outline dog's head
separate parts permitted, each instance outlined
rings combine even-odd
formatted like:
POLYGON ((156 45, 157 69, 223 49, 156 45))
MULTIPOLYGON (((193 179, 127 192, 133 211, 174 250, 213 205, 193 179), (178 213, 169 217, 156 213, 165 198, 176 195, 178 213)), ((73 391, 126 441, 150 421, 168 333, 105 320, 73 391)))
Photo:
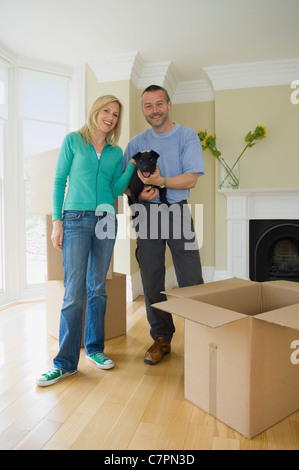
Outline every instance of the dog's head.
POLYGON ((136 166, 138 170, 140 170, 144 177, 147 178, 154 172, 156 168, 157 160, 159 158, 159 154, 152 150, 151 151, 147 151, 139 152, 132 157, 136 162, 136 166))

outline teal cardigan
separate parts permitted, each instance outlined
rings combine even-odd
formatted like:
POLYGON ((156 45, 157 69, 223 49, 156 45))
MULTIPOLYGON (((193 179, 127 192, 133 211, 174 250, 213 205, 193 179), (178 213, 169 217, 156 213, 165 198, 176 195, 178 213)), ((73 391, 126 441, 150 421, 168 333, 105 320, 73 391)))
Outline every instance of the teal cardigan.
POLYGON ((121 147, 106 144, 99 160, 93 144, 85 143, 82 135, 78 132, 72 132, 65 137, 60 149, 56 166, 53 191, 53 211, 52 220, 62 219, 62 210, 80 210, 84 211, 100 209, 100 210, 115 213, 115 200, 118 196, 122 195, 127 188, 136 167, 130 161, 125 171, 122 175, 123 157, 123 153, 121 147), (67 195, 64 201, 67 178, 69 179, 67 195))

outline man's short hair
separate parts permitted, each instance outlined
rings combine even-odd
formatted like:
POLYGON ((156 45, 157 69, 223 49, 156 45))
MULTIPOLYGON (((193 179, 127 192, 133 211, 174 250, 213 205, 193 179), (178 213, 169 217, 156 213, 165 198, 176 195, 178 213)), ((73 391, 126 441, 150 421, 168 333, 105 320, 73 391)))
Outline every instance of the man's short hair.
POLYGON ((162 90, 164 94, 166 102, 168 103, 170 102, 170 98, 168 93, 166 89, 161 86, 155 85, 150 85, 144 90, 141 96, 141 100, 144 94, 144 93, 148 92, 152 92, 162 90))

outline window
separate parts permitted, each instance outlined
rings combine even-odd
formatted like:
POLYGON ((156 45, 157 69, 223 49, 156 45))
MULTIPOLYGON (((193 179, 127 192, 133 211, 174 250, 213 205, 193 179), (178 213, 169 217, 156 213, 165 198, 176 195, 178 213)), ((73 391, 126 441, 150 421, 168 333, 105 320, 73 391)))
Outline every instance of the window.
POLYGON ((27 286, 43 283, 46 279, 46 234, 45 217, 31 214, 30 209, 30 156, 59 147, 68 129, 68 94, 69 78, 47 73, 29 70, 22 70, 20 74, 20 110, 22 126, 22 154, 24 169, 26 232, 26 282, 27 286))
POLYGON ((30 182, 30 160, 32 155, 59 147, 66 133, 71 130, 70 117, 72 121, 72 128, 78 128, 78 111, 83 115, 84 105, 78 90, 80 69, 74 71, 68 67, 62 69, 54 64, 48 66, 43 64, 39 67, 36 60, 33 67, 22 59, 22 66, 19 65, 17 56, 2 49, 0 43, 0 306, 18 300, 44 297, 44 283, 46 279, 46 224, 45 215, 36 215, 31 213, 29 196, 30 182), (70 114, 70 104, 74 106, 70 114))

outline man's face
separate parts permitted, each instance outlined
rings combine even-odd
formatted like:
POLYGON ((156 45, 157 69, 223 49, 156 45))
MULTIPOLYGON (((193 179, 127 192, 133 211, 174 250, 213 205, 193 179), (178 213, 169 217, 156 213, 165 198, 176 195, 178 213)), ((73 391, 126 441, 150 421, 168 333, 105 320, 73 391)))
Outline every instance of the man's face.
POLYGON ((142 98, 142 111, 144 116, 146 120, 152 127, 158 131, 162 129, 164 124, 169 120, 169 112, 171 108, 171 102, 167 103, 165 97, 163 90, 156 90, 158 91, 145 92, 142 98))

